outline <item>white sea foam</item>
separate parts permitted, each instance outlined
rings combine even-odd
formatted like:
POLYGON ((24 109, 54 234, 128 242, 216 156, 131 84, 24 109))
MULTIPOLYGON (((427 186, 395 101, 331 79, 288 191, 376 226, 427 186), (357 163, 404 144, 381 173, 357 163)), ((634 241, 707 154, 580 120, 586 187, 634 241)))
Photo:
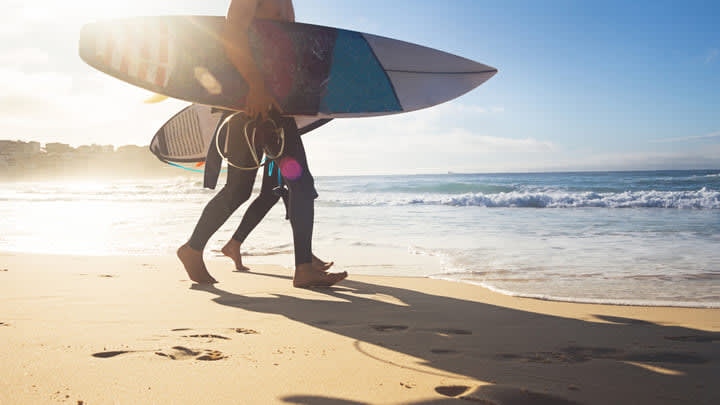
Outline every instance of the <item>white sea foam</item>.
POLYGON ((534 208, 664 208, 687 209, 720 209, 720 192, 703 188, 696 191, 632 191, 617 193, 573 192, 558 190, 505 192, 493 194, 473 193, 458 195, 425 194, 421 195, 393 194, 338 194, 322 197, 320 202, 340 205, 357 206, 439 205, 456 206, 471 206, 493 208, 503 207, 534 208))
POLYGON ((478 285, 500 294, 522 298, 527 298, 551 301, 592 304, 599 304, 623 306, 642 306, 665 307, 709 308, 714 309, 720 308, 720 303, 713 302, 680 301, 658 300, 624 299, 598 298, 568 297, 545 294, 535 294, 515 292, 496 287, 491 284, 481 281, 474 280, 458 279, 451 276, 443 275, 433 275, 428 278, 478 285))

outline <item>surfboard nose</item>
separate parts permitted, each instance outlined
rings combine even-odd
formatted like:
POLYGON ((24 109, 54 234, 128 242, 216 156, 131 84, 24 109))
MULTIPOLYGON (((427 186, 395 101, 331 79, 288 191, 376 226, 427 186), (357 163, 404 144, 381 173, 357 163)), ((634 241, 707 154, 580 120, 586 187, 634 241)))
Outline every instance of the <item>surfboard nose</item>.
POLYGON ((446 52, 416 44, 368 34, 363 35, 383 67, 386 71, 405 71, 429 73, 473 73, 497 71, 496 68, 462 57, 446 52))
POLYGON ((476 88, 491 78, 498 72, 497 68, 449 53, 415 44, 367 34, 363 34, 379 62, 385 70, 391 82, 398 100, 405 112, 424 108, 451 100, 476 88))
POLYGON ((82 25, 80 33, 78 47, 78 53, 80 58, 86 63, 94 67, 95 42, 94 38, 96 37, 97 29, 97 24, 93 23, 82 25))

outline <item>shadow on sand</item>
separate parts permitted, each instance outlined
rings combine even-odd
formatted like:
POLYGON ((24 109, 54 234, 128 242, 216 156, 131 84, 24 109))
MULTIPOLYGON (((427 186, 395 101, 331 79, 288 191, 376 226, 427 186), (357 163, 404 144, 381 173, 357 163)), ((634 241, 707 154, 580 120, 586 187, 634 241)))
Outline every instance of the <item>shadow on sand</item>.
MULTIPOLYGON (((720 334, 679 327, 657 325, 646 321, 598 315, 596 322, 547 315, 425 293, 413 290, 350 280, 346 280, 338 287, 313 291, 338 299, 337 302, 284 295, 249 297, 210 286, 193 285, 192 289, 205 291, 214 295, 213 301, 221 305, 262 313, 277 314, 314 327, 354 339, 357 351, 393 367, 410 367, 393 363, 373 354, 371 348, 377 345, 421 359, 441 377, 448 373, 463 375, 493 384, 474 387, 437 385, 438 400, 422 404, 442 403, 459 399, 488 404, 558 404, 587 403, 610 404, 633 403, 662 404, 667 403, 720 404, 718 353, 720 334), (378 301, 378 295, 391 298, 378 301)), ((339 398, 291 396, 281 400, 294 404, 360 404, 339 398)), ((274 274, 249 273, 256 276, 290 278, 274 274)), ((434 374, 426 369, 416 371, 434 374)))

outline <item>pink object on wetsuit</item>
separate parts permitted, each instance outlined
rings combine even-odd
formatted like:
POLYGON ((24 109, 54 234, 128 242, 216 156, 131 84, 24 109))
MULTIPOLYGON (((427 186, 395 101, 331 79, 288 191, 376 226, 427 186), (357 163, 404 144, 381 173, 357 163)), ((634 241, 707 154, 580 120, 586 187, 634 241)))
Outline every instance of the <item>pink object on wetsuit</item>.
POLYGON ((297 160, 290 156, 286 156, 280 160, 279 165, 282 175, 289 180, 292 181, 298 180, 303 174, 303 169, 297 160))

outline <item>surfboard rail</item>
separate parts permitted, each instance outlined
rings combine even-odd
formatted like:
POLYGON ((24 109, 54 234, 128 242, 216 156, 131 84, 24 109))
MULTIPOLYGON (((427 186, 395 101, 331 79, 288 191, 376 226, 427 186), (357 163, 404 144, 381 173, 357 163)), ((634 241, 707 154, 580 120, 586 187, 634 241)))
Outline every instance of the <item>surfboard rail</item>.
MULTIPOLYGON (((496 68, 455 55, 420 45, 360 32, 309 24, 256 20, 250 30, 251 50, 265 77, 265 86, 278 101, 286 114, 328 118, 361 117, 394 114, 422 109, 451 100, 476 88, 497 73, 496 68)), ((243 111, 248 85, 227 58, 219 38, 225 19, 218 16, 160 16, 118 19, 86 24, 80 32, 79 56, 91 66, 116 78, 159 94, 200 104, 243 111)))

